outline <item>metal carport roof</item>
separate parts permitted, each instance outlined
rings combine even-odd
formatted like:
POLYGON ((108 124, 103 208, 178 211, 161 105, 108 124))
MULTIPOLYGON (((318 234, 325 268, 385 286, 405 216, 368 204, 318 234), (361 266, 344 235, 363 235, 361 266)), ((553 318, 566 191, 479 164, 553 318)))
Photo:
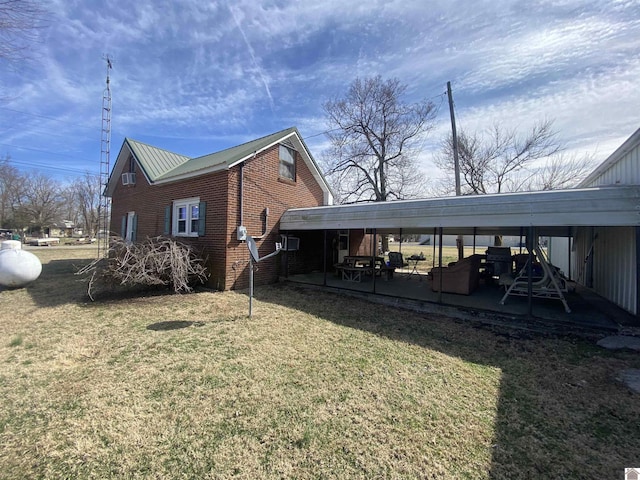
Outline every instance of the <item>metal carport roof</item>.
POLYGON ((489 234, 518 235, 523 227, 535 226, 539 235, 550 236, 571 236, 570 227, 583 226, 640 226, 640 185, 548 191, 451 197, 383 202, 291 209, 285 212, 280 222, 280 231, 360 229, 376 229, 378 233, 397 233, 401 228, 403 233, 427 233, 442 226, 444 234, 489 234))

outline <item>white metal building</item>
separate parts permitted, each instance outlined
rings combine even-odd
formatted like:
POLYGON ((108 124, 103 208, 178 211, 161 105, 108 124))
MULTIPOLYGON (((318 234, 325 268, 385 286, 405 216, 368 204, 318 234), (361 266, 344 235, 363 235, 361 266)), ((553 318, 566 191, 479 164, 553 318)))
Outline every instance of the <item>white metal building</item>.
MULTIPOLYGON (((576 228, 573 237, 571 264, 571 273, 574 280, 581 284, 591 288, 597 293, 635 315, 640 313, 639 277, 640 271, 638 267, 640 242, 638 225, 616 226, 597 226, 594 222, 593 226, 576 228)), ((602 187, 613 188, 623 188, 630 185, 640 185, 640 129, 638 129, 578 186, 582 188, 602 187)), ((552 262, 562 268, 568 268, 567 240, 555 238, 550 241, 550 256, 552 262)), ((640 209, 636 214, 640 216, 640 209)))

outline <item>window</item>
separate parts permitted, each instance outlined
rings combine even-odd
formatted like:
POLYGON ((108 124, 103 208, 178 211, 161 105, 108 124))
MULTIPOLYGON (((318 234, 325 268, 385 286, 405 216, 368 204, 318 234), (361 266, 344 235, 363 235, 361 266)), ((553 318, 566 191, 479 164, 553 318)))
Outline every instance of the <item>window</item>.
POLYGON ((123 239, 128 242, 135 242, 137 233, 137 215, 132 211, 125 214, 122 218, 121 231, 121 235, 123 239))
POLYGON ((280 160, 279 169, 279 176, 286 179, 293 180, 296 178, 295 163, 296 151, 284 145, 280 145, 279 150, 279 156, 280 160))
POLYGON ((199 198, 192 198, 188 199, 180 200, 174 202, 173 207, 173 235, 178 236, 198 236, 200 220, 200 203, 199 198))

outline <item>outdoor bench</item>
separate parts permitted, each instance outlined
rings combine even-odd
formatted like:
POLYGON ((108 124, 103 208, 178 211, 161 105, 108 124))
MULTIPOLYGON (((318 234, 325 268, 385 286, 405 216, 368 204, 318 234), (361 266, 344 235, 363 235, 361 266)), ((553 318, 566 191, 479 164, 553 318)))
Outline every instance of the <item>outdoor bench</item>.
POLYGON ((362 281, 362 275, 371 275, 374 273, 378 276, 384 276, 384 278, 388 280, 392 279, 395 269, 396 268, 384 265, 374 268, 367 266, 357 266, 341 264, 333 265, 341 275, 343 281, 360 282, 362 281))

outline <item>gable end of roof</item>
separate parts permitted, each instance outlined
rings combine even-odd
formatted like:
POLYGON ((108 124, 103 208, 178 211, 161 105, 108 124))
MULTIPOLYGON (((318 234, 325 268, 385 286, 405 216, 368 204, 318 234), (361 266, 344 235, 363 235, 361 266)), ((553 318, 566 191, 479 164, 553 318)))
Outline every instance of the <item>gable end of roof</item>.
POLYGON ((298 151, 323 191, 325 204, 333 204, 333 195, 327 182, 296 127, 291 127, 275 133, 217 152, 198 157, 191 158, 126 138, 123 143, 116 164, 113 169, 106 191, 108 196, 112 196, 120 176, 124 171, 130 154, 133 156, 150 184, 161 184, 183 180, 218 171, 227 170, 243 162, 251 159, 261 152, 275 145, 287 141, 298 151))

